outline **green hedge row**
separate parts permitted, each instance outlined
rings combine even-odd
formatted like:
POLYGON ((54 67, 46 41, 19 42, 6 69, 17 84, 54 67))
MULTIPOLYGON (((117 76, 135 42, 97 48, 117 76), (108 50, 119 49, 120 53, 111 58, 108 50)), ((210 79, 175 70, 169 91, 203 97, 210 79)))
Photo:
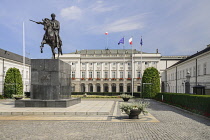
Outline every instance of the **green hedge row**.
MULTIPOLYGON (((117 92, 73 92, 70 94, 75 95, 82 95, 86 93, 88 95, 95 95, 110 96, 117 96, 121 94, 122 94, 124 93, 117 92)), ((139 92, 135 92, 133 93, 134 97, 139 98, 140 97, 140 93, 139 92)), ((126 91, 125 95, 126 94, 132 95, 132 93, 127 93, 126 91)))
POLYGON ((205 116, 210 117, 210 95, 193 95, 189 94, 173 93, 158 93, 155 97, 155 99, 160 101, 174 105, 182 108, 205 116))

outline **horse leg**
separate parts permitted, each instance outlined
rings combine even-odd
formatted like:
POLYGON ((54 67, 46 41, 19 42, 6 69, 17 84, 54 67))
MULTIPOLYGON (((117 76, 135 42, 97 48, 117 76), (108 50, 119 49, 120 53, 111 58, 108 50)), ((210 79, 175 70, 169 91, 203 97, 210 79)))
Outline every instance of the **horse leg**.
POLYGON ((51 47, 53 58, 54 60, 55 58, 55 54, 54 47, 51 47))
POLYGON ((43 53, 43 48, 45 43, 46 45, 46 41, 44 39, 41 43, 40 50, 41 48, 41 53, 43 53))

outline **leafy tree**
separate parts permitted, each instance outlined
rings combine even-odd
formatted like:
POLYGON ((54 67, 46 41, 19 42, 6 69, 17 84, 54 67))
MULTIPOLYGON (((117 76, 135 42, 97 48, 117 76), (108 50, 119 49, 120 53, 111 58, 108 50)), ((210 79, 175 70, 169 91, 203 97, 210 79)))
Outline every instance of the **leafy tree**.
POLYGON ((160 78, 159 73, 157 69, 153 67, 148 67, 150 68, 145 69, 142 79, 142 96, 148 98, 154 98, 157 93, 160 92, 160 78))
POLYGON ((6 73, 4 85, 4 97, 9 98, 11 98, 13 94, 18 95, 22 95, 23 91, 23 86, 22 77, 20 73, 19 69, 15 68, 9 68, 6 73))

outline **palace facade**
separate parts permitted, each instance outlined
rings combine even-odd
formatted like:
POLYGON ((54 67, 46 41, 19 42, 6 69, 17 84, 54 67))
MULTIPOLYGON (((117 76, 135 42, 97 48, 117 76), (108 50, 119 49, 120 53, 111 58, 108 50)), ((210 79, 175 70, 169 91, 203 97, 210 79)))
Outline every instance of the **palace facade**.
POLYGON ((140 92, 141 88, 141 80, 143 72, 146 68, 151 67, 155 67, 159 72, 161 77, 165 78, 164 71, 171 66, 181 60, 185 59, 187 56, 161 56, 157 49, 155 53, 148 53, 142 52, 135 50, 129 49, 125 50, 121 49, 106 49, 104 50, 83 50, 61 55, 59 59, 70 64, 72 69, 71 74, 71 80, 72 92, 140 92))

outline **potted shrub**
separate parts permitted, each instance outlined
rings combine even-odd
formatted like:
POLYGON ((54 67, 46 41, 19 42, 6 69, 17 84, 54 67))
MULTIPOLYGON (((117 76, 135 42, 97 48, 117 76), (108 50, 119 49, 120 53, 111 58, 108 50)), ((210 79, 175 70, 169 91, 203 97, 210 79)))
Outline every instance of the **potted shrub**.
POLYGON ((121 94, 120 97, 126 102, 131 98, 133 98, 133 96, 126 94, 121 94))
POLYGON ((140 102, 126 103, 122 103, 120 106, 121 111, 124 112, 129 115, 129 119, 139 119, 139 114, 142 112, 144 115, 148 113, 146 110, 146 109, 149 105, 149 102, 145 102, 141 101, 140 102))
POLYGON ((17 100, 19 100, 25 97, 22 95, 14 95, 13 93, 12 97, 17 100))

